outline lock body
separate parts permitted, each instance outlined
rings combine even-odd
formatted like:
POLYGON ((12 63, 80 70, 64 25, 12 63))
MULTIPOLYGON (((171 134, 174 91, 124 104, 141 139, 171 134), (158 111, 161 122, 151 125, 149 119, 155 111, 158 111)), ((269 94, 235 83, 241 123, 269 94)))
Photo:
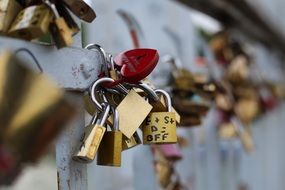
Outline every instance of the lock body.
POLYGON ((53 18, 53 14, 52 12, 46 5, 42 4, 43 5, 37 5, 28 7, 24 9, 20 12, 19 13, 15 19, 8 33, 8 35, 14 37, 23 39, 28 40, 30 40, 41 37, 43 35, 48 31, 49 27, 50 24, 53 18))
POLYGON ((83 20, 87 22, 92 22, 96 17, 96 15, 94 11, 86 2, 87 1, 81 0, 63 0, 63 1, 68 8, 78 17, 83 20))
POLYGON ((121 166, 121 162, 122 142, 122 133, 119 131, 107 131, 104 136, 102 140, 101 144, 98 151, 97 164, 97 165, 112 166, 119 167, 121 166))
POLYGON ((73 159, 79 162, 86 163, 93 161, 96 155, 100 144, 105 133, 106 129, 105 127, 97 124, 93 125, 92 124, 85 127, 85 128, 83 136, 79 150, 73 157, 73 159))
POLYGON ((123 140, 122 149, 125 150, 130 149, 136 146, 141 144, 141 140, 137 132, 135 132, 131 138, 127 138, 126 136, 123 136, 123 140))
POLYGON ((0 32, 1 34, 5 34, 7 32, 13 21, 22 8, 20 4, 15 0, 1 0, 0 3, 0 11, 1 9, 0 16, 0 32))
POLYGON ((146 144, 159 144, 176 143, 177 141, 176 126, 176 122, 175 113, 173 112, 151 112, 146 119, 142 128, 143 134, 143 143, 146 144))
POLYGON ((119 129, 126 137, 131 138, 134 133, 138 129, 152 109, 152 106, 143 98, 139 95, 133 90, 130 90, 128 94, 127 95, 118 106, 117 109, 119 113, 119 122, 120 124, 119 129))
POLYGON ((72 45, 73 41, 72 35, 72 31, 68 26, 63 17, 59 17, 61 18, 55 18, 55 20, 51 23, 49 27, 49 31, 50 31, 53 37, 53 41, 54 40, 57 47, 57 48, 61 48, 66 47, 72 45))

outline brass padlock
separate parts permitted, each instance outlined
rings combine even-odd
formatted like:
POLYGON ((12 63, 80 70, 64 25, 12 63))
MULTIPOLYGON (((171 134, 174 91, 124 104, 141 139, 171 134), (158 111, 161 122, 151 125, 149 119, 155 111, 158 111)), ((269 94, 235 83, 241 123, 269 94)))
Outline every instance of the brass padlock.
POLYGON ((37 74, 23 66, 20 60, 7 51, 2 55, 0 57, 0 85, 1 89, 0 96, 0 136, 3 143, 14 155, 16 157, 23 161, 30 162, 36 161, 46 149, 48 145, 71 118, 75 110, 74 106, 67 99, 63 91, 59 89, 56 85, 43 75, 37 74))
POLYGON ((22 10, 17 16, 8 32, 9 36, 23 39, 28 40, 32 40, 40 37, 47 33, 48 31, 49 26, 53 18, 53 14, 49 7, 44 4, 40 4, 42 5, 36 5, 28 7, 22 10))
POLYGON ((54 15, 54 18, 52 22, 50 23, 49 30, 52 36, 55 43, 56 47, 60 49, 61 48, 69 46, 73 43, 72 32, 72 31, 68 26, 64 18, 60 16, 55 5, 48 0, 45 0, 45 4, 51 9, 54 15))
POLYGON ((131 138, 127 138, 127 137, 123 135, 123 140, 122 149, 125 150, 130 149, 136 146, 141 144, 141 140, 137 132, 135 132, 132 136, 131 138))
POLYGON ((110 110, 110 106, 108 104, 101 114, 101 119, 98 118, 98 114, 94 115, 92 119, 90 124, 84 129, 84 133, 81 140, 80 147, 77 153, 73 156, 73 160, 84 163, 88 163, 93 161, 96 155, 101 142, 105 133, 106 129, 105 124, 109 114, 110 110))
POLYGON ((120 130, 126 137, 131 138, 134 133, 138 129, 152 109, 152 107, 144 98, 137 94, 134 90, 130 90, 127 95, 123 100, 118 106, 117 109, 119 113, 120 126, 120 130))
POLYGON ((106 131, 106 133, 105 133, 98 151, 97 161, 97 165, 120 167, 121 166, 121 162, 122 142, 123 134, 119 130, 119 114, 118 110, 113 107, 112 106, 113 118, 114 118, 113 125, 113 131, 106 131))
POLYGON ((155 90, 156 93, 163 94, 166 99, 168 108, 168 112, 151 112, 146 119, 142 127, 143 137, 143 143, 146 144, 158 144, 175 143, 177 142, 176 125, 176 121, 175 114, 176 113, 172 112, 171 98, 168 93, 163 90, 158 89, 160 90, 155 90))
POLYGON ((80 30, 80 28, 76 22, 73 17, 67 9, 63 3, 62 3, 59 2, 55 4, 60 16, 63 17, 71 31, 73 36, 77 34, 80 30))
POLYGON ((94 11, 86 2, 87 1, 81 0, 63 0, 63 1, 68 8, 78 17, 83 20, 87 22, 92 22, 96 17, 96 15, 94 11))
POLYGON ((0 16, 0 32, 1 34, 5 34, 7 32, 11 25, 13 21, 19 12, 21 11, 22 7, 16 0, 1 0, 0 3, 0 11, 1 9, 0 16))
POLYGON ((176 89, 184 90, 188 91, 190 90, 194 90, 195 83, 193 75, 191 72, 185 69, 176 69, 178 70, 174 70, 172 74, 174 79, 174 85, 176 89))

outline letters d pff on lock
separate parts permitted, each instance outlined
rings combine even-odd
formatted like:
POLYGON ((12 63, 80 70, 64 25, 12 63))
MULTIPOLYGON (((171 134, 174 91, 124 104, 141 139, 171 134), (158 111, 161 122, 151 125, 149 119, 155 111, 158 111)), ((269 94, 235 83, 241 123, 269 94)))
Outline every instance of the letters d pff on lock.
POLYGON ((162 90, 157 90, 154 92, 163 94, 166 97, 168 106, 168 112, 151 112, 148 116, 145 121, 142 129, 143 131, 143 143, 146 144, 160 144, 175 143, 177 142, 176 127, 176 118, 175 114, 172 110, 171 99, 168 93, 162 90))

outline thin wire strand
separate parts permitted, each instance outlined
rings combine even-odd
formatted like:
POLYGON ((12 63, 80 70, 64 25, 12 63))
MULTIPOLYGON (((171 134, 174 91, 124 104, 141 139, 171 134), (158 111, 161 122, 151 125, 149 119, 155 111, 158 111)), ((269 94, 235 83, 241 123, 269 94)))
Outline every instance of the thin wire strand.
POLYGON ((43 70, 41 66, 36 58, 32 52, 26 48, 20 48, 16 50, 14 54, 16 55, 17 54, 20 52, 25 52, 29 54, 32 58, 35 63, 40 71, 40 73, 43 73, 43 70))

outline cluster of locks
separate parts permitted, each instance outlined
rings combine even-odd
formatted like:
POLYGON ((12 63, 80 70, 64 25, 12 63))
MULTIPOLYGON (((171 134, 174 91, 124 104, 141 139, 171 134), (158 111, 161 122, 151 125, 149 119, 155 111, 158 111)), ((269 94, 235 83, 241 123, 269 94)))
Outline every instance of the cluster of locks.
POLYGON ((1 35, 18 38, 26 40, 35 40, 48 42, 51 35, 53 41, 57 48, 61 48, 69 46, 73 43, 73 36, 81 30, 69 12, 68 9, 79 18, 87 22, 91 22, 95 19, 96 15, 92 8, 82 0, 61 0, 57 1, 49 0, 4 0, 1 2, 0 25, 0 31, 1 35))
POLYGON ((86 110, 93 116, 89 125, 85 127, 84 133, 80 143, 79 149, 72 158, 76 161, 86 163, 93 161, 98 152, 97 161, 97 165, 117 166, 121 166, 121 152, 141 144, 140 136, 136 130, 141 129, 143 138, 142 140, 143 144, 171 144, 177 142, 176 127, 176 115, 179 116, 172 107, 171 98, 167 92, 161 89, 157 89, 148 82, 146 78, 152 71, 158 63, 158 54, 156 50, 150 49, 136 49, 124 52, 113 58, 112 56, 107 54, 99 45, 91 44, 86 47, 87 49, 99 51, 103 57, 104 63, 99 77, 85 94, 84 98, 86 106, 86 110))

